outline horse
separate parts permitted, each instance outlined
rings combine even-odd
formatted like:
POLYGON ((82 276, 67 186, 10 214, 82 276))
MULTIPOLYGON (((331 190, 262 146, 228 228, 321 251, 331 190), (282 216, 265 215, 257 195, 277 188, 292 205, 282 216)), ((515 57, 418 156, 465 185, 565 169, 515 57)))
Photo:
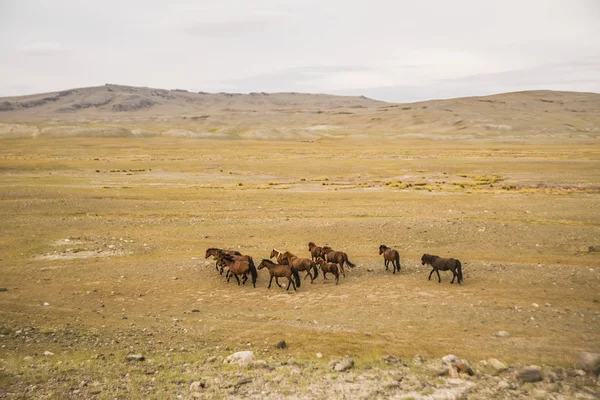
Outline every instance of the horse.
MULTIPOLYGON (((215 259, 216 261, 220 252, 224 252, 231 255, 236 255, 241 256, 241 253, 237 251, 231 250, 225 250, 218 248, 207 248, 206 251, 205 255, 205 259, 209 258, 207 257, 213 256, 214 261, 215 259)), ((218 260, 215 265, 217 271, 219 271, 219 267, 218 260)), ((224 273, 223 272, 223 266, 221 266, 220 270, 220 274, 224 273)))
POLYGON ((288 261, 286 256, 283 255, 286 253, 276 250, 277 249, 272 249, 272 251, 270 255, 270 258, 276 257, 277 263, 283 265, 288 265, 288 261))
POLYGON ((318 246, 316 246, 314 242, 309 242, 308 245, 308 250, 310 251, 312 260, 315 261, 320 257, 325 257, 322 253, 322 247, 318 246))
POLYGON ((428 280, 430 280, 431 276, 434 271, 438 274, 438 283, 442 282, 441 281, 439 270, 445 271, 449 270, 452 271, 453 275, 452 281, 449 283, 453 284, 456 277, 458 284, 461 284, 463 280, 462 268, 461 263, 459 260, 452 258, 442 258, 435 255, 423 254, 421 260, 423 265, 428 264, 432 266, 432 271, 430 272, 428 280))
POLYGON ((340 265, 344 272, 344 263, 347 263, 350 268, 354 268, 355 264, 351 263, 348 258, 347 254, 345 252, 335 251, 331 249, 331 247, 325 246, 322 248, 322 252, 326 261, 330 262, 334 262, 340 265))
POLYGON ((316 263, 310 259, 306 258, 300 258, 287 251, 283 254, 287 259, 289 266, 293 267, 299 271, 306 271, 307 273, 304 278, 305 280, 309 275, 311 279, 311 284, 313 283, 314 279, 316 279, 318 275, 318 271, 316 263), (312 268, 314 272, 314 276, 309 273, 312 268))
POLYGON ((275 276, 277 285, 280 286, 277 280, 277 277, 286 277, 288 280, 288 284, 286 290, 289 290, 290 284, 292 285, 295 291, 301 286, 301 282, 300 277, 296 268, 285 265, 277 264, 268 259, 263 259, 257 268, 259 270, 265 268, 269 270, 270 275, 270 279, 268 288, 270 289, 272 281, 275 276))
POLYGON ((336 280, 336 286, 339 282, 339 274, 340 268, 339 264, 333 263, 329 263, 322 258, 320 257, 316 259, 316 263, 320 266, 323 273, 324 280, 327 279, 326 276, 327 273, 331 273, 335 276, 336 280))
POLYGON ((248 278, 247 275, 249 271, 252 277, 253 288, 255 286, 257 278, 257 271, 252 258, 246 255, 247 259, 237 259, 233 256, 224 253, 220 253, 218 260, 222 262, 228 267, 230 275, 226 278, 228 283, 231 275, 235 276, 236 280, 238 281, 238 285, 240 285, 240 281, 238 275, 243 275, 243 280, 242 284, 245 284, 248 278))
POLYGON ((393 267, 393 272, 395 275, 396 271, 400 272, 400 260, 398 251, 397 251, 382 244, 379 247, 379 255, 383 254, 386 271, 390 270, 388 266, 391 261, 393 267))

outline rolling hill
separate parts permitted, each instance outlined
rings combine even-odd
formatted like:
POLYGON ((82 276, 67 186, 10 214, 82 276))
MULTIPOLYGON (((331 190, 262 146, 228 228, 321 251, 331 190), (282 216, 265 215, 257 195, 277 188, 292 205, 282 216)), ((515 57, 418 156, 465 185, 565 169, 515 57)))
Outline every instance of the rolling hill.
POLYGON ((107 84, 103 86, 65 90, 58 92, 15 97, 0 98, 0 138, 16 137, 115 136, 171 136, 194 137, 316 140, 323 137, 370 136, 396 137, 479 138, 525 139, 533 137, 597 138, 600 133, 600 94, 575 92, 533 91, 518 92, 479 97, 471 97, 400 104, 383 102, 364 97, 293 93, 251 93, 247 94, 190 92, 183 90, 168 90, 107 84))

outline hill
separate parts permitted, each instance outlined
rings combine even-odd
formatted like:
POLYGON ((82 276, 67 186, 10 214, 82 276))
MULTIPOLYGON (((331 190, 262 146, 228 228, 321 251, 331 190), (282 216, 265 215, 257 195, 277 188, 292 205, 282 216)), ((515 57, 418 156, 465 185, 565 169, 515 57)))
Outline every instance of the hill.
POLYGON ((183 90, 169 90, 108 84, 104 86, 66 90, 58 92, 25 96, 0 98, 0 137, 57 136, 165 136, 277 139, 304 139, 313 140, 325 137, 338 137, 363 135, 392 137, 409 135, 416 137, 459 138, 498 137, 512 139, 521 139, 533 136, 595 138, 600 132, 600 94, 590 93, 546 91, 529 91, 483 96, 400 104, 382 102, 364 97, 293 93, 254 93, 246 94, 190 92, 183 90))

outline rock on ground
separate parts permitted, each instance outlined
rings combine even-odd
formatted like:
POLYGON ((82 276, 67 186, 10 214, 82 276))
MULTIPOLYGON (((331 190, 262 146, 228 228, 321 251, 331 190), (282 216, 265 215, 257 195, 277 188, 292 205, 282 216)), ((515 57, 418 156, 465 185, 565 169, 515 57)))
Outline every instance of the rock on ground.
POLYGON ((340 361, 341 362, 336 363, 334 367, 333 367, 335 371, 341 372, 345 371, 354 367, 354 361, 353 359, 349 357, 345 357, 345 358, 340 361))
POLYGON ((241 351, 232 354, 225 358, 223 362, 226 363, 236 363, 240 366, 246 366, 252 363, 255 359, 253 351, 241 351))
POLYGON ((528 366, 521 369, 517 372, 517 378, 524 382, 537 382, 542 380, 543 378, 540 367, 535 365, 531 366, 528 366))
POLYGON ((581 352, 578 357, 575 364, 575 368, 580 369, 592 374, 596 375, 600 374, 600 353, 581 352))

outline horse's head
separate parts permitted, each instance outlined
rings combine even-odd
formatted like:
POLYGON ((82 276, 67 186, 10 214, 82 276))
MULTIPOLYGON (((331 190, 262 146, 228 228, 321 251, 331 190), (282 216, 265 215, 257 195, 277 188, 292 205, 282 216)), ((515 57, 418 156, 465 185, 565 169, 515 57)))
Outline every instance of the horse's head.
POLYGON ((208 248, 206 251, 205 255, 205 259, 206 259, 212 255, 213 254, 213 250, 212 248, 208 248))
POLYGON ((270 258, 276 257, 278 254, 278 252, 274 249, 272 249, 272 251, 270 255, 270 258))
POLYGON ((421 258, 422 265, 424 265, 430 261, 430 257, 432 257, 428 254, 423 254, 423 256, 421 258))
POLYGON ((315 246, 316 248, 316 246, 314 242, 309 242, 308 245, 308 249, 309 251, 313 249, 315 246))
POLYGON ((318 257, 315 261, 316 264, 320 266, 322 266, 325 262, 324 258, 318 257))
POLYGON ((379 246, 379 253, 380 255, 384 253, 385 251, 386 249, 387 251, 387 246, 386 246, 382 244, 382 245, 379 246))
POLYGON ((259 265, 258 265, 257 269, 262 269, 266 267, 266 263, 271 261, 267 259, 263 259, 259 265))
POLYGON ((322 254, 326 254, 332 251, 332 248, 328 246, 324 246, 323 248, 322 246, 322 254))

